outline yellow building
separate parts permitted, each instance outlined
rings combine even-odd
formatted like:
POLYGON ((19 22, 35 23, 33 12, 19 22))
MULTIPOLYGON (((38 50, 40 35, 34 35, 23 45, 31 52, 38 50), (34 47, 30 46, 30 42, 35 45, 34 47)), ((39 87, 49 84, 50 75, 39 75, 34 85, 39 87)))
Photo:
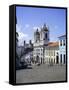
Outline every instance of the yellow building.
POLYGON ((45 47, 45 54, 44 55, 45 59, 45 63, 48 64, 52 63, 57 64, 59 63, 59 42, 50 42, 49 41, 48 46, 45 47))

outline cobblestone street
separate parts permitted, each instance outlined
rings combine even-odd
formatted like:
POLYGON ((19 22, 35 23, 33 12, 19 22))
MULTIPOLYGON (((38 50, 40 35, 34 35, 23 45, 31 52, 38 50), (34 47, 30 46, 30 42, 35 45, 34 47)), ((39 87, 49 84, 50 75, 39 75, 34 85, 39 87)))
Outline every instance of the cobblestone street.
POLYGON ((27 83, 38 82, 42 82, 55 81, 64 81, 66 78, 66 66, 64 65, 60 66, 62 65, 57 65, 51 66, 43 64, 44 65, 37 66, 33 66, 33 68, 31 69, 26 69, 16 70, 16 83, 27 83))

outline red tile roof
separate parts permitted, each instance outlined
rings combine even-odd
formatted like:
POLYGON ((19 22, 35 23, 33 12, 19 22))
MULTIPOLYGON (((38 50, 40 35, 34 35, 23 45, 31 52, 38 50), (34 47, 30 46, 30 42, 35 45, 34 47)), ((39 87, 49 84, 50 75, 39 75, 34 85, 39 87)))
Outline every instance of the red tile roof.
POLYGON ((48 46, 50 47, 59 46, 59 42, 52 42, 48 43, 48 46))

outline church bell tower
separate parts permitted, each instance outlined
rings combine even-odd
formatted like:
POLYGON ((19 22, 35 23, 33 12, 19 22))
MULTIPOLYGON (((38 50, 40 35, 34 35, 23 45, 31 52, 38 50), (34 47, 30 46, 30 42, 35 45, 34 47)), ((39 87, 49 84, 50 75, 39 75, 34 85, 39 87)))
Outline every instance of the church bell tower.
POLYGON ((43 41, 43 44, 47 45, 49 42, 49 28, 45 25, 47 24, 44 24, 41 30, 41 41, 43 41))

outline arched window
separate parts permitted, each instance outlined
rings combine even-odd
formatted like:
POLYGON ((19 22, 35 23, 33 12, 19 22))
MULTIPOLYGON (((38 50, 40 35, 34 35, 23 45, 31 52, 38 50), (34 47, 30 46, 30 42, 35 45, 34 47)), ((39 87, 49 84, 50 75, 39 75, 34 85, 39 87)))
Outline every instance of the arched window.
POLYGON ((60 46, 62 46, 62 40, 60 40, 60 46))
POLYGON ((47 34, 46 32, 45 37, 47 40, 47 34))
POLYGON ((65 47, 65 40, 63 40, 63 44, 65 47))

